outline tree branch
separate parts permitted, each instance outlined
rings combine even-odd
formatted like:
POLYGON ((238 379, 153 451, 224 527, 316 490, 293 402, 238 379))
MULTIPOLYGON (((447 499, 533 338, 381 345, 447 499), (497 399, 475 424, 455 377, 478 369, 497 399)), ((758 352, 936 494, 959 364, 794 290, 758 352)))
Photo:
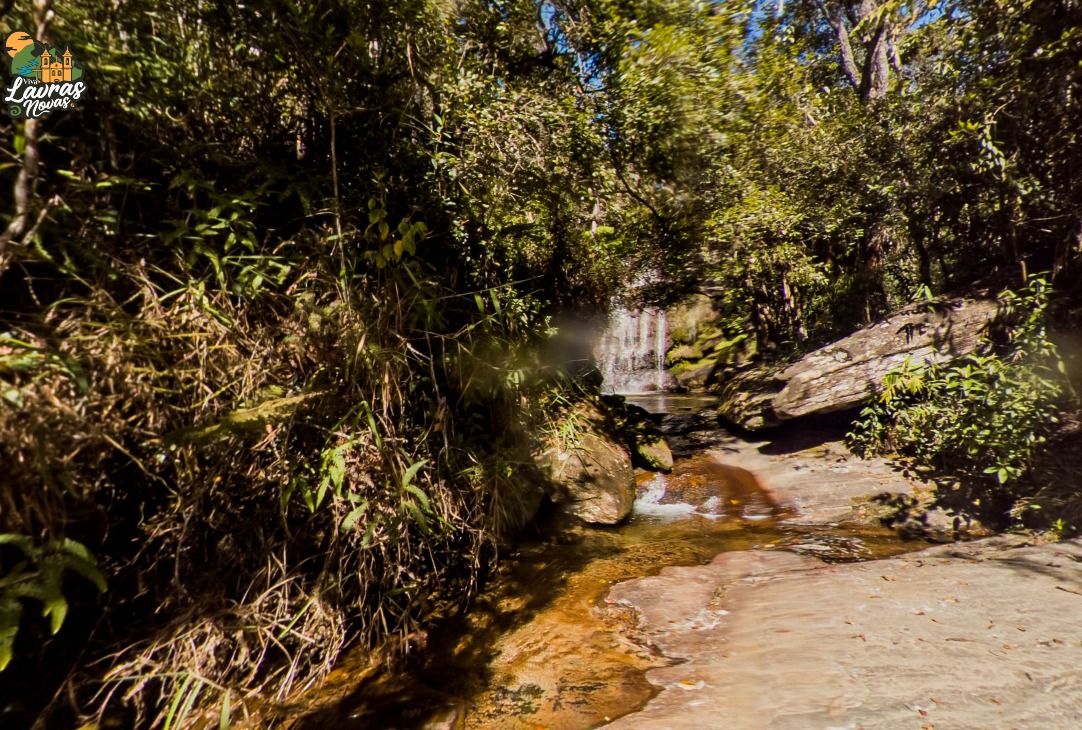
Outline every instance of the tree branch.
POLYGON ((886 91, 887 69, 887 59, 885 39, 886 31, 886 21, 880 21, 866 47, 864 62, 861 74, 859 92, 862 102, 884 97, 886 91))
POLYGON ((861 75, 856 64, 847 30, 840 9, 833 12, 826 6, 823 0, 815 0, 827 22, 834 31, 840 50, 842 69, 854 90, 859 92, 861 88, 861 75))

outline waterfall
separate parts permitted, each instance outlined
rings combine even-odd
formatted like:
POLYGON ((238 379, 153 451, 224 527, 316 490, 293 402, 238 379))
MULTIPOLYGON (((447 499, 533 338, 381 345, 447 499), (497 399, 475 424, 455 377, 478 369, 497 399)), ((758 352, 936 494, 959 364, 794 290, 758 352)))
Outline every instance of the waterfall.
POLYGON ((633 312, 619 306, 612 311, 608 327, 602 335, 594 353, 604 379, 603 388, 605 392, 626 394, 665 391, 671 384, 671 376, 666 372, 664 361, 668 336, 666 314, 664 310, 653 308, 633 312))

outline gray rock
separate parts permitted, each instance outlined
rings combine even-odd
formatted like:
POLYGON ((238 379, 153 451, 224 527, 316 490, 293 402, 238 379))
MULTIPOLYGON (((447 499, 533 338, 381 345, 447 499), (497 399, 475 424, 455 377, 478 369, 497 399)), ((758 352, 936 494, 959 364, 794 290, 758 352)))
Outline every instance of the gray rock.
POLYGON ((998 310, 998 302, 988 299, 961 298, 910 305, 842 339, 808 354, 793 364, 776 371, 760 367, 739 371, 722 380, 719 390, 722 400, 719 413, 727 420, 746 429, 755 430, 798 417, 844 410, 858 406, 879 389, 885 375, 908 359, 918 363, 941 363, 976 351, 998 310))
POLYGON ((772 408, 772 400, 784 384, 776 380, 776 373, 769 368, 753 367, 737 371, 724 379, 718 391, 720 398, 718 413, 726 421, 749 430, 756 430, 777 425, 779 422, 772 408))
POLYGON ((574 417, 579 431, 573 443, 560 443, 551 445, 537 459, 537 464, 545 478, 547 494, 563 513, 591 524, 617 524, 630 514, 636 491, 634 475, 630 454, 609 435, 599 428, 596 410, 591 409, 574 417))
POLYGON ((972 352, 977 348, 988 325, 998 311, 997 301, 985 299, 957 299, 930 306, 922 304, 907 307, 830 345, 810 353, 778 374, 778 379, 785 381, 785 386, 771 401, 772 410, 781 421, 816 413, 826 413, 855 407, 879 389, 884 376, 908 358, 915 362, 934 363, 944 362, 972 352))

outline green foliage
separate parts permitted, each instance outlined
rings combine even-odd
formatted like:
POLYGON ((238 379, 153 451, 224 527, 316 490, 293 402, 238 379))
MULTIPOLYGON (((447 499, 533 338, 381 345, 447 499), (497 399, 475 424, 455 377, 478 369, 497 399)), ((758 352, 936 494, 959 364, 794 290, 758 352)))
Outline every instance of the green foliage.
POLYGON ((89 581, 101 592, 106 592, 105 579, 92 556, 82 544, 69 539, 51 541, 38 545, 24 535, 0 533, 0 550, 18 553, 20 557, 15 563, 0 564, 0 671, 4 670, 13 658, 14 643, 19 629, 25 601, 33 601, 41 604, 41 617, 49 619, 50 633, 54 635, 59 632, 68 614, 69 604, 63 589, 64 573, 69 570, 89 581))
POLYGON ((862 412, 849 437, 851 447, 860 452, 896 452, 914 465, 978 482, 991 481, 1008 489, 1026 476, 1054 424, 1066 389, 1061 362, 1045 330, 1050 289, 1045 279, 1034 277, 1022 292, 1007 291, 1000 297, 1008 343, 995 349, 989 342, 983 353, 974 353, 948 363, 927 365, 906 361, 885 376, 880 393, 862 412))
MULTIPOLYGON (((866 67, 865 29, 890 24, 890 82, 874 100, 850 87, 823 2, 439 0, 216 3, 203 0, 90 1, 56 5, 49 34, 80 52, 92 93, 84 105, 49 117, 29 195, 32 230, 0 251, 0 457, 9 470, 0 530, 25 535, 106 534, 92 549, 111 567, 109 601, 128 601, 134 622, 102 624, 77 675, 124 685, 124 692, 76 694, 88 712, 129 700, 146 723, 198 724, 260 689, 281 698, 327 671, 349 636, 370 647, 414 628, 439 600, 467 601, 506 535, 530 515, 521 465, 528 461, 532 437, 567 386, 537 355, 558 314, 595 311, 644 277, 643 299, 666 303, 711 278, 724 311, 708 359, 745 348, 786 355, 847 331, 921 292, 926 296, 1025 266, 1053 271, 1057 284, 1078 273, 1078 25, 1071 2, 872 1, 851 28, 857 62, 866 67)), ((1039 366, 1041 341, 1022 320, 1013 352, 974 355, 968 373, 944 368, 908 374, 891 388, 898 414, 932 391, 942 407, 921 417, 951 434, 937 454, 961 454, 1008 431, 980 465, 1011 482, 1028 462, 1025 436, 1052 397, 1039 366), (993 429, 947 407, 951 393, 981 393, 993 429)), ((30 156, 25 125, 1 120, 0 185, 13 190, 30 156)), ((16 0, 11 27, 33 27, 32 3, 16 0)), ((555 437, 575 442, 571 419, 555 437)))

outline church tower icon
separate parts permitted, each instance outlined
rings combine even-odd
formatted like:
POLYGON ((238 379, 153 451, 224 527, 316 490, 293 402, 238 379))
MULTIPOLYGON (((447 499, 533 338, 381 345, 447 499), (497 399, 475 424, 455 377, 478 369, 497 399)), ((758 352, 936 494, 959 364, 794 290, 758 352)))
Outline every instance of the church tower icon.
POLYGON ((40 55, 40 80, 44 83, 60 83, 72 81, 73 58, 69 48, 60 57, 56 60, 47 48, 40 55))

